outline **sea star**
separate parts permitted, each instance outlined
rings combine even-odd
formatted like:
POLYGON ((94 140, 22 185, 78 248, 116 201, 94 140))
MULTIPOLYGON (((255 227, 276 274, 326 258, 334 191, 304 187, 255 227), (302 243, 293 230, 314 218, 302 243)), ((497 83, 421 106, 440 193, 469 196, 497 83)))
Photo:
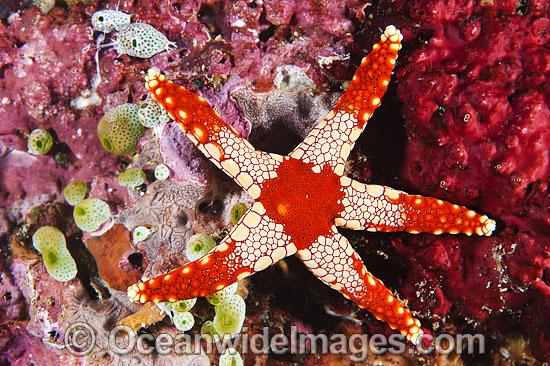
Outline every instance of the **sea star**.
POLYGON ((204 154, 254 198, 255 202, 223 241, 208 254, 169 273, 128 287, 128 297, 134 302, 169 301, 208 295, 273 264, 285 257, 296 254, 319 279, 403 334, 410 342, 417 343, 422 333, 420 323, 380 280, 371 275, 345 237, 338 233, 336 226, 350 229, 388 232, 393 231, 490 235, 495 228, 495 221, 466 208, 439 199, 412 195, 388 187, 360 183, 343 175, 347 157, 387 89, 403 36, 394 26, 388 26, 372 51, 363 59, 348 88, 335 107, 287 157, 256 150, 216 113, 203 98, 172 83, 157 71, 150 69, 146 79, 147 88, 204 154))

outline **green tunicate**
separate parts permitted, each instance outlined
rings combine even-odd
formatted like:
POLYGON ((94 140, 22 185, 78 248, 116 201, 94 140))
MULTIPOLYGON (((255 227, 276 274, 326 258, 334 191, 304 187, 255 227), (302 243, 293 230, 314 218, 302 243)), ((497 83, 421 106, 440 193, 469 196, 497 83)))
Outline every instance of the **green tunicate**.
POLYGON ((55 161, 60 165, 65 165, 68 161, 67 156, 65 153, 61 152, 57 152, 54 156, 55 161))
POLYGON ((216 244, 213 239, 206 235, 202 234, 194 234, 189 240, 187 246, 186 254, 189 260, 192 262, 206 254, 213 248, 217 245, 216 244))
POLYGON ((153 128, 159 124, 160 122, 165 123, 169 121, 169 119, 164 109, 153 99, 148 99, 140 104, 138 114, 140 122, 143 126, 149 128, 153 128))
POLYGON ((74 206, 83 199, 84 199, 88 191, 88 187, 86 183, 78 180, 74 180, 67 185, 63 191, 64 196, 66 200, 70 205, 74 206))
POLYGON ((211 321, 205 321, 201 327, 201 328, 200 332, 202 337, 207 341, 212 342, 217 342, 221 338, 216 329, 213 322, 211 321))
POLYGON ((218 306, 215 306, 215 316, 213 321, 216 332, 228 338, 233 338, 241 331, 245 317, 246 307, 244 300, 239 295, 232 295, 222 304, 218 306))
POLYGON ((231 209, 231 220, 234 225, 237 223, 246 212, 247 211, 247 207, 245 204, 241 203, 236 203, 231 209))
POLYGON ((240 354, 233 348, 228 348, 224 350, 220 356, 219 361, 219 366, 243 366, 244 363, 242 358, 240 354))
POLYGON ((35 129, 29 135, 27 144, 29 153, 36 155, 43 155, 47 154, 50 150, 53 144, 53 138, 49 132, 45 130, 41 129, 35 129))
POLYGON ((136 244, 142 241, 146 240, 151 233, 151 230, 144 226, 138 226, 133 230, 132 235, 132 240, 134 244, 136 244))
POLYGON ((213 305, 220 305, 227 301, 232 295, 234 295, 237 290, 238 286, 238 282, 236 282, 232 284, 219 291, 218 291, 206 296, 207 301, 211 303, 213 305))
POLYGON ((179 330, 183 332, 187 331, 193 328, 195 322, 194 318, 192 314, 188 312, 176 312, 173 316, 173 322, 175 327, 179 330))
POLYGON ((155 169, 154 172, 155 178, 158 180, 165 180, 169 177, 170 173, 169 168, 164 164, 158 164, 155 169))
POLYGON ((192 298, 190 299, 184 300, 180 300, 172 303, 171 305, 171 309, 175 312, 187 312, 191 309, 193 308, 196 303, 197 299, 196 298, 192 298))
POLYGON ((93 198, 89 199, 85 199, 79 202, 75 207, 73 212, 73 216, 76 224, 81 230, 90 232, 98 229, 110 216, 110 209, 107 203, 99 199, 93 198))
POLYGON ((140 185, 144 183, 146 176, 144 172, 140 168, 134 167, 126 170, 118 175, 118 183, 122 186, 135 187, 140 185))
POLYGON ((100 121, 97 128, 97 133, 103 147, 108 151, 116 155, 131 155, 136 153, 136 149, 137 143, 143 134, 144 128, 139 121, 138 114, 139 107, 134 104, 127 103, 110 110, 100 121))
POLYGON ((32 238, 33 245, 42 255, 44 264, 48 273, 54 278, 59 281, 68 281, 72 279, 76 276, 77 272, 76 264, 66 246, 66 242, 65 237, 61 231, 55 227, 51 226, 44 226, 36 231, 32 238))

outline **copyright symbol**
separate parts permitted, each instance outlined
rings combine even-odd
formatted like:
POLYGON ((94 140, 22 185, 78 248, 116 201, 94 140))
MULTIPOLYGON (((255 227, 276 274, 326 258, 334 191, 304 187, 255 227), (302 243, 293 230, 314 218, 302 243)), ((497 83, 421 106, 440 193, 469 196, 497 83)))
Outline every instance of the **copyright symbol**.
POLYGON ((64 338, 64 344, 69 353, 73 355, 78 357, 85 356, 91 353, 95 345, 96 339, 96 335, 94 330, 89 324, 81 322, 70 324, 70 326, 66 330, 64 338))

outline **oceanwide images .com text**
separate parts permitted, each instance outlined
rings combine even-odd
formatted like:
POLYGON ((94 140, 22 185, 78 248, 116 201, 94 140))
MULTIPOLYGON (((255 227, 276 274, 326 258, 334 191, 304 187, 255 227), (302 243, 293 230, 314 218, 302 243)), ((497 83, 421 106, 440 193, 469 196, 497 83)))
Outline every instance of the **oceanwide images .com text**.
MULTIPOLYGON (((160 355, 179 354, 212 354, 215 348, 218 353, 228 348, 238 349, 242 355, 251 354, 318 354, 349 355, 351 362, 363 362, 369 354, 380 355, 388 353, 395 355, 409 354, 428 355, 435 352, 444 355, 453 352, 459 354, 485 354, 485 340, 482 334, 441 334, 437 336, 424 335, 415 347, 399 334, 386 335, 380 334, 354 334, 350 335, 338 334, 314 334, 300 333, 295 325, 291 327, 290 335, 284 334, 270 334, 270 327, 264 327, 261 333, 249 335, 245 327, 243 333, 232 339, 223 339, 218 342, 204 342, 200 334, 179 333, 175 335, 166 333, 155 334, 138 334, 128 326, 121 325, 113 328, 109 334, 108 345, 110 351, 119 355, 127 355, 134 352, 144 355, 156 353, 160 355)), ((75 323, 68 328, 64 336, 65 349, 75 356, 85 356, 93 352, 96 345, 95 330, 87 323, 75 323)))

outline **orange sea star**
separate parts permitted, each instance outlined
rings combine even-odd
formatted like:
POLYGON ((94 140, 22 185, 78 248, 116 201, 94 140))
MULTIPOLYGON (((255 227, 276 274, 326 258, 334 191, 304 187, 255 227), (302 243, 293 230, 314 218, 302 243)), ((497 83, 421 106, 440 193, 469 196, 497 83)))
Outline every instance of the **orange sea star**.
POLYGON ((389 231, 490 235, 495 228, 495 221, 466 208, 439 199, 412 195, 388 187, 360 183, 343 175, 347 157, 387 89, 403 36, 394 26, 388 26, 372 51, 363 59, 348 88, 335 107, 287 157, 256 150, 217 114, 202 97, 175 85, 158 72, 150 70, 147 76, 147 88, 204 154, 254 198, 255 202, 223 241, 205 256, 157 278, 133 285, 127 290, 131 301, 170 301, 208 295, 273 264, 285 257, 296 254, 319 279, 370 312, 415 343, 423 333, 419 322, 401 302, 376 278, 370 274, 346 238, 337 232, 337 226, 354 230, 389 231))

